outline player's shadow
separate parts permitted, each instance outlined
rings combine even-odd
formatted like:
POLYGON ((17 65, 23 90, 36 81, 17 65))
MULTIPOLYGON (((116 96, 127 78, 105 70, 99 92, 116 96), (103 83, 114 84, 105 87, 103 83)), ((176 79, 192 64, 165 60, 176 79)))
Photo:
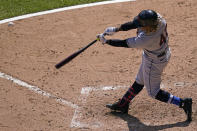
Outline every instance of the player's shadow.
POLYGON ((128 125, 129 131, 157 131, 169 128, 178 127, 185 127, 189 125, 189 122, 185 121, 179 122, 173 124, 157 125, 152 126, 150 125, 146 125, 143 123, 137 118, 128 114, 123 114, 119 112, 112 112, 110 113, 118 117, 119 117, 125 121, 126 121, 128 125))

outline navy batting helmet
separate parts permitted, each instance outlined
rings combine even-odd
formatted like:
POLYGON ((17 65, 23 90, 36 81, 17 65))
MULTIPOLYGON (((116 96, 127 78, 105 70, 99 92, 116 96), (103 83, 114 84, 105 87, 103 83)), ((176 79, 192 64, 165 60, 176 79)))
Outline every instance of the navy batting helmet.
POLYGON ((138 23, 139 27, 142 26, 142 27, 149 26, 157 26, 158 22, 157 23, 158 16, 156 12, 152 10, 144 10, 140 12, 135 18, 135 22, 138 23))

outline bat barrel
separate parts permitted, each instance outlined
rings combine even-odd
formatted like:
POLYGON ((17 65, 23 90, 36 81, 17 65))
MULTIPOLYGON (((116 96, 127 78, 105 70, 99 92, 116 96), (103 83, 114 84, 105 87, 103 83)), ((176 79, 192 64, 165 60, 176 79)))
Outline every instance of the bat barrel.
POLYGON ((72 54, 65 59, 60 62, 59 63, 55 65, 56 69, 58 69, 69 62, 73 59, 84 51, 89 47, 94 44, 97 40, 95 40, 93 41, 83 48, 72 54))

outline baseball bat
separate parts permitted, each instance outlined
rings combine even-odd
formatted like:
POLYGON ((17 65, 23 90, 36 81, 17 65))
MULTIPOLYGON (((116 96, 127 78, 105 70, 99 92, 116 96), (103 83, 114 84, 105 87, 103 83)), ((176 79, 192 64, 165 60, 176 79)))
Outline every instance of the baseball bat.
POLYGON ((97 39, 93 41, 86 46, 79 50, 75 52, 63 60, 57 64, 55 65, 56 69, 59 69, 60 68, 69 62, 80 54, 84 51, 89 47, 95 43, 96 43, 98 39, 97 39))

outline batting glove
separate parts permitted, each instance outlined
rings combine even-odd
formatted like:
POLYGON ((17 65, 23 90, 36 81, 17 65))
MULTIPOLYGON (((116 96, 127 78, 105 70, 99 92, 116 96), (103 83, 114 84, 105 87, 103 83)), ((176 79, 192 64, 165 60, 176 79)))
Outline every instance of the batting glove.
POLYGON ((107 40, 104 38, 104 34, 99 34, 98 33, 97 38, 102 44, 105 44, 107 40))
POLYGON ((116 30, 116 27, 109 27, 105 29, 104 34, 108 35, 112 35, 115 34, 116 30))

